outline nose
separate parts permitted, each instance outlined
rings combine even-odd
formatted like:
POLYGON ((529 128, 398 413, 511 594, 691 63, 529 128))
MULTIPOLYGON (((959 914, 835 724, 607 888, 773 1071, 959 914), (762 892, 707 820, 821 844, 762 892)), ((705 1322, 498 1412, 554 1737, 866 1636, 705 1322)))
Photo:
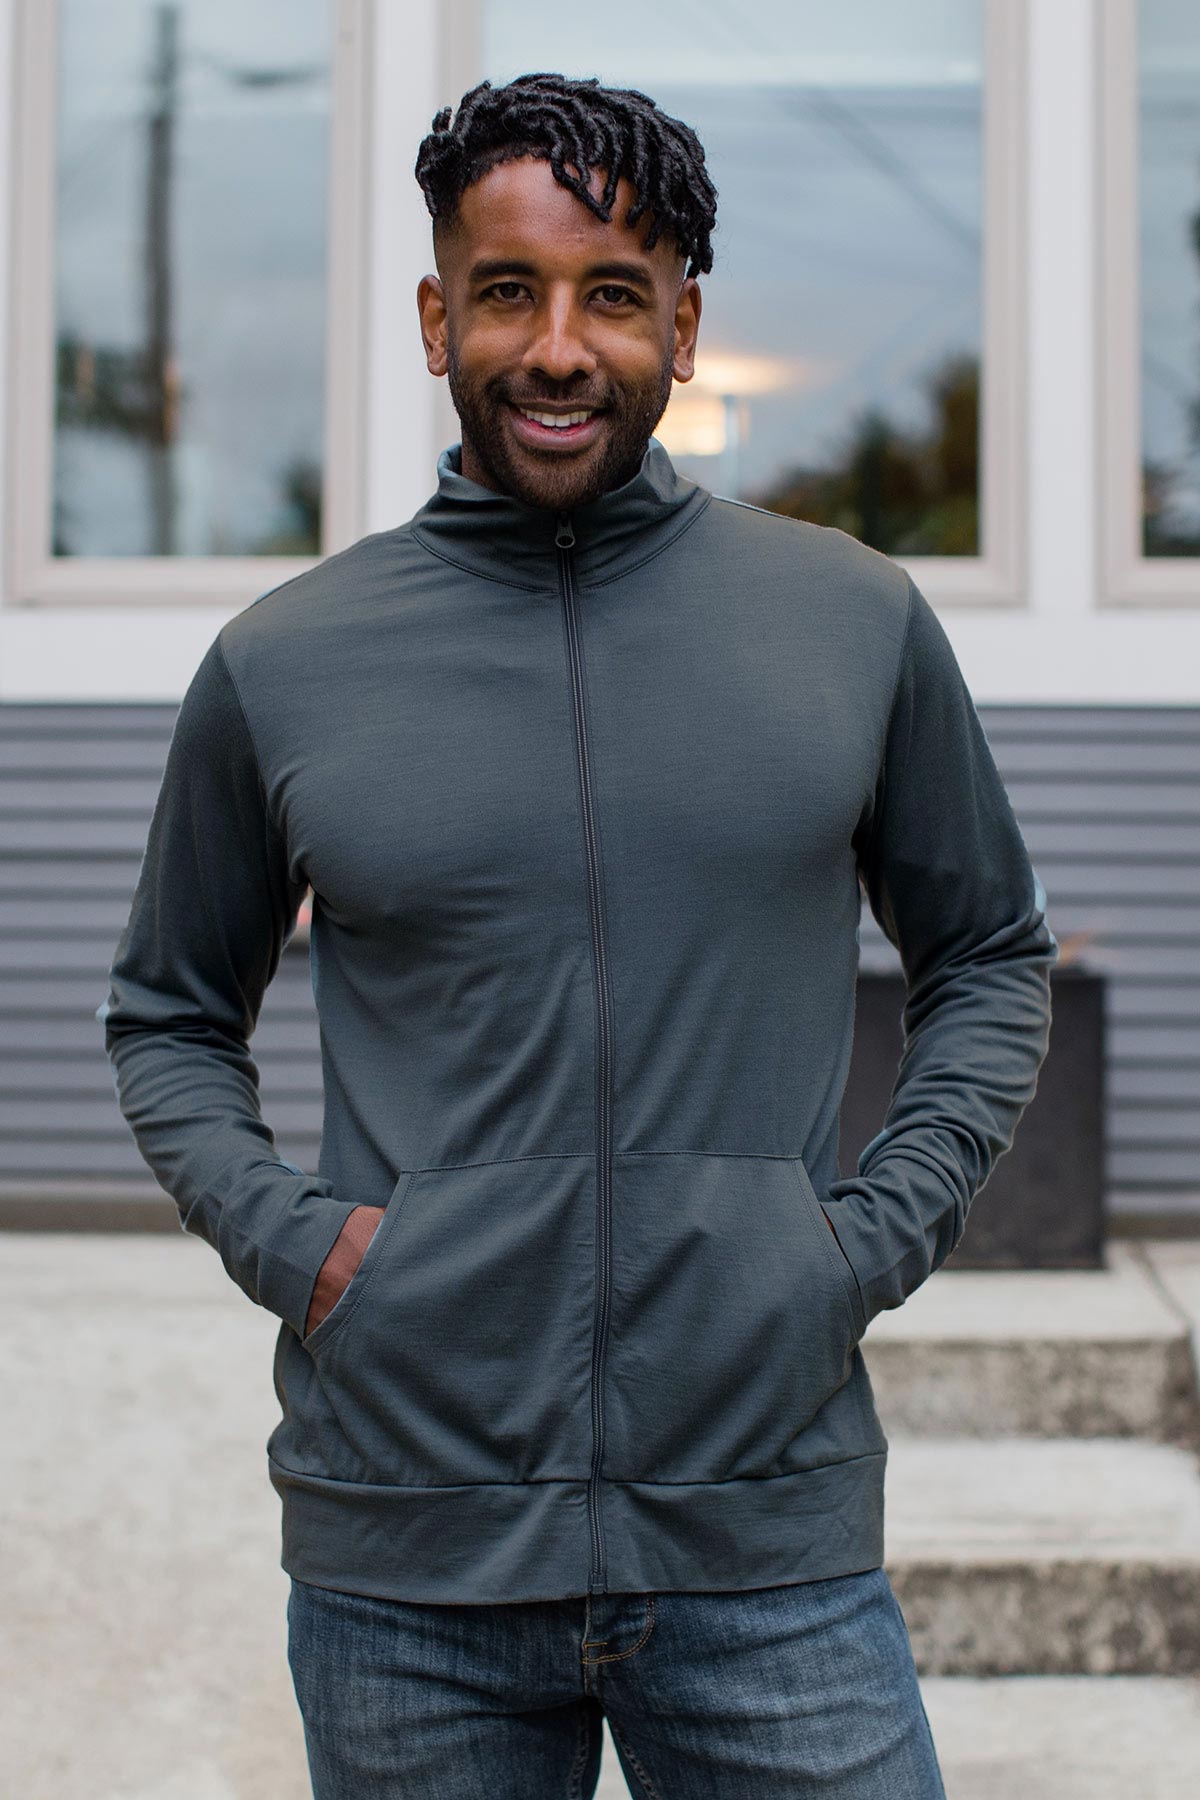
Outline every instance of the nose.
POLYGON ((573 294, 550 295, 535 314, 535 330, 521 363, 526 373, 539 374, 552 381, 564 383, 576 377, 588 378, 596 369, 597 359, 588 346, 573 294))

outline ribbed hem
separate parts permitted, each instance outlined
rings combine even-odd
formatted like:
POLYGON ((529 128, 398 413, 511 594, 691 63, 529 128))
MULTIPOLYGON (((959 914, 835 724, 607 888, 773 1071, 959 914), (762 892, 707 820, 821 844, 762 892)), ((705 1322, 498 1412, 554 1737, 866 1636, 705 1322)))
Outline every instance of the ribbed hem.
MULTIPOLYGON (((591 1547, 586 1480, 428 1487, 369 1485, 318 1478, 286 1469, 268 1457, 269 1475, 283 1505, 281 1566, 291 1576, 317 1586, 408 1601, 489 1604, 579 1596, 589 1591, 591 1547)), ((675 1484, 604 1481, 599 1495, 607 1561, 603 1581, 591 1584, 591 1592, 734 1591, 865 1572, 882 1564, 885 1451, 778 1477, 675 1484)))

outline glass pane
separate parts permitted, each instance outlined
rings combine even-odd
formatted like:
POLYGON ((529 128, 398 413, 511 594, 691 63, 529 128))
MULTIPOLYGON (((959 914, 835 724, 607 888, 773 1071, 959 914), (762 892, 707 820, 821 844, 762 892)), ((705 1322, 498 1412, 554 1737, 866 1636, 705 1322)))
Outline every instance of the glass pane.
POLYGON ((326 234, 332 0, 60 0, 56 182, 56 401, 52 548, 57 556, 319 554, 321 543, 326 234))
POLYGON ((752 9, 731 0, 613 0, 602 9, 565 8, 555 0, 484 0, 485 73, 496 83, 528 70, 554 70, 641 89, 698 131, 719 196, 714 270, 701 280, 704 300, 696 378, 676 387, 658 434, 683 471, 719 493, 842 528, 891 554, 979 555, 983 0, 842 0, 761 0, 752 9))
POLYGON ((1193 0, 1142 0, 1139 10, 1140 268, 1141 357, 1142 539, 1146 556, 1200 555, 1200 13, 1193 0))

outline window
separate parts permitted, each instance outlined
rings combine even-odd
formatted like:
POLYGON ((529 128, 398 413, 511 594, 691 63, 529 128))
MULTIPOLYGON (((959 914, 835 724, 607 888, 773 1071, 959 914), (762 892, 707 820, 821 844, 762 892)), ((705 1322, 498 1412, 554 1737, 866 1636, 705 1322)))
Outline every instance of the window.
POLYGON ((83 0, 20 9, 17 304, 10 600, 246 600, 358 535, 359 220, 362 32, 358 6, 327 0, 125 0, 102 8, 83 0))
POLYGON ((904 561, 935 595, 952 599, 1012 599, 1020 562, 1014 494, 1020 457, 1018 220, 1022 15, 1019 5, 917 0, 902 8, 861 0, 830 8, 814 0, 763 0, 751 10, 727 0, 645 7, 640 0, 614 0, 600 14, 541 0, 482 0, 475 19, 475 67, 455 69, 464 87, 484 74, 497 83, 530 69, 555 69, 641 89, 698 130, 719 195, 714 270, 701 279, 704 297, 696 378, 676 388, 657 433, 683 472, 719 493, 840 527, 904 561))
POLYGON ((1200 372, 1200 12, 1183 0, 1112 0, 1101 11, 1100 59, 1104 86, 1100 126, 1102 168, 1103 318, 1100 380, 1102 428, 1105 597, 1108 601, 1195 604, 1200 597, 1200 372))

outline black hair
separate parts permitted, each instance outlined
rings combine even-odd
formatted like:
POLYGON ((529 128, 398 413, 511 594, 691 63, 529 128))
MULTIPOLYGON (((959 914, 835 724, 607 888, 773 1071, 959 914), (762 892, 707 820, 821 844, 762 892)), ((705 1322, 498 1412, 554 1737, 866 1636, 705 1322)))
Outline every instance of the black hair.
POLYGON ((708 272, 714 263, 710 235, 715 223, 717 193, 705 166, 705 152, 693 128, 663 112, 651 98, 637 90, 601 86, 598 78, 572 79, 555 72, 526 73, 497 88, 486 79, 463 95, 452 123, 450 106, 439 110, 420 146, 414 171, 435 224, 451 221, 462 193, 498 163, 528 154, 549 162, 556 181, 571 191, 599 217, 610 222, 618 180, 627 177, 638 195, 624 221, 632 227, 649 207, 653 215, 645 246, 650 249, 666 231, 688 261, 687 276, 708 272), (607 171, 603 197, 598 201, 587 185, 594 168, 607 171), (566 169, 568 159, 579 173, 566 169))

